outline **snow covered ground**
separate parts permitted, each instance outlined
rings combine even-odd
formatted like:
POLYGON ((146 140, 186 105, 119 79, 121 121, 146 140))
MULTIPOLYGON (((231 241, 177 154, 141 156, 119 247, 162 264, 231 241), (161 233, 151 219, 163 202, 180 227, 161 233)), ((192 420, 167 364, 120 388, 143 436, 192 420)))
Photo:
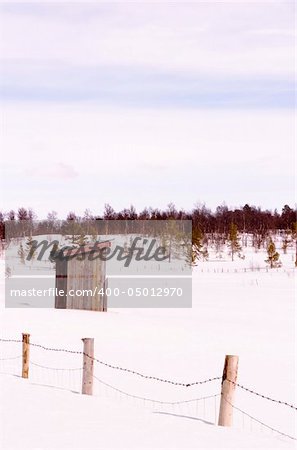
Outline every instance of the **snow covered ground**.
MULTIPOLYGON (((295 276, 293 249, 288 249, 287 255, 280 254, 283 265, 280 269, 266 270, 264 249, 255 254, 253 248, 244 249, 245 259, 232 262, 226 252, 220 260, 210 253, 210 261, 200 262, 193 272, 193 307, 189 309, 111 309, 106 313, 48 309, 4 309, 4 263, 1 264, 1 338, 21 339, 21 332, 30 332, 32 342, 49 347, 82 351, 81 337, 95 337, 95 356, 102 361, 153 376, 186 383, 221 376, 225 354, 239 354, 239 383, 267 396, 295 404, 294 288, 295 276)), ((44 350, 31 346, 30 380, 20 379, 21 359, 21 343, 0 343, 1 423, 1 449, 123 448, 249 448, 293 448, 295 442, 250 419, 249 415, 284 433, 295 436, 293 409, 277 404, 236 388, 235 406, 247 414, 234 409, 234 426, 230 428, 216 427, 219 405, 220 384, 220 380, 190 387, 177 386, 143 378, 95 363, 94 397, 80 395, 82 355, 44 350)))

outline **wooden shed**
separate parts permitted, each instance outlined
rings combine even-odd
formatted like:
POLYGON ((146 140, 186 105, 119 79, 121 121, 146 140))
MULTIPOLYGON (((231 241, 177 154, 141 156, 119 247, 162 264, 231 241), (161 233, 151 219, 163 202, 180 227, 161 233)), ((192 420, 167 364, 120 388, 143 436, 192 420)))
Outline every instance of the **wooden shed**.
POLYGON ((103 249, 112 246, 108 240, 104 242, 97 243, 95 249, 93 245, 87 245, 67 251, 65 257, 56 258, 56 273, 55 308, 62 309, 76 309, 98 311, 107 311, 107 298, 105 292, 107 287, 106 270, 106 261, 98 256, 96 258, 96 253, 102 252, 103 249), (92 258, 88 258, 92 252, 92 258))

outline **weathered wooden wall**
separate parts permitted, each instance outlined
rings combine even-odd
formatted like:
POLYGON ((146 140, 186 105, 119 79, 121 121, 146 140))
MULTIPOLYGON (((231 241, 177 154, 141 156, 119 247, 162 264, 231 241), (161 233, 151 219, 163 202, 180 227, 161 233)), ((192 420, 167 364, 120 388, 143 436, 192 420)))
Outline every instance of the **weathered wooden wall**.
MULTIPOLYGON (((106 273, 106 261, 99 257, 94 257, 94 245, 89 245, 78 249, 72 249, 62 261, 58 259, 56 262, 56 289, 64 291, 64 295, 56 295, 55 304, 55 308, 77 309, 99 311, 107 311, 107 297, 104 292, 107 286, 106 273), (89 256, 92 252, 92 260, 89 260, 89 256), (103 290, 104 295, 101 295, 103 290)), ((96 250, 107 248, 111 246, 110 241, 104 241, 96 244, 96 250)))
MULTIPOLYGON (((87 258, 83 261, 80 261, 76 258, 68 262, 67 285, 67 291, 72 290, 75 292, 89 290, 94 292, 97 286, 97 292, 104 288, 105 274, 105 262, 99 259, 90 262, 87 258)), ((68 293, 66 307, 68 309, 78 309, 99 311, 103 311, 104 307, 103 296, 97 294, 94 296, 86 293, 82 296, 70 296, 68 293)))
POLYGON ((62 261, 58 259, 56 262, 56 273, 55 286, 58 291, 63 290, 65 294, 63 295, 65 296, 57 295, 55 297, 55 308, 60 309, 64 309, 66 308, 67 296, 66 297, 67 289, 67 262, 66 260, 62 260, 62 261))

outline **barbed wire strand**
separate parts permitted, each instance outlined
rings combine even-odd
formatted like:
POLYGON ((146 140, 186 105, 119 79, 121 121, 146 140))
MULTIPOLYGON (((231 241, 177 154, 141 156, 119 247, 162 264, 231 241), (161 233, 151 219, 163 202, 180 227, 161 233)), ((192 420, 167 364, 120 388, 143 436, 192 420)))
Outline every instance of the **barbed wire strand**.
POLYGON ((275 403, 284 405, 289 407, 295 410, 297 410, 297 407, 284 401, 274 399, 270 397, 259 393, 253 390, 235 382, 228 379, 226 380, 228 381, 234 385, 244 390, 257 396, 275 403))
POLYGON ((105 382, 94 375, 92 375, 94 379, 95 379, 100 383, 112 389, 117 392, 125 395, 132 398, 140 400, 154 403, 159 404, 172 406, 176 405, 185 404, 216 397, 222 395, 219 393, 203 397, 186 400, 172 402, 166 401, 157 400, 145 397, 143 397, 128 393, 105 382))
POLYGON ((221 376, 209 378, 201 381, 197 381, 189 383, 186 383, 178 382, 153 376, 146 375, 131 369, 124 368, 107 363, 97 359, 98 358, 93 358, 88 355, 84 355, 93 359, 98 363, 112 369, 118 370, 136 375, 142 378, 161 382, 166 383, 173 385, 185 387, 190 387, 196 385, 200 385, 205 384, 212 381, 221 380, 221 376))
POLYGON ((244 415, 248 417, 252 420, 258 423, 262 426, 268 429, 292 440, 293 440, 297 441, 297 438, 287 434, 266 424, 258 419, 239 408, 234 405, 224 396, 223 395, 224 400, 236 410, 237 410, 243 414, 244 415))

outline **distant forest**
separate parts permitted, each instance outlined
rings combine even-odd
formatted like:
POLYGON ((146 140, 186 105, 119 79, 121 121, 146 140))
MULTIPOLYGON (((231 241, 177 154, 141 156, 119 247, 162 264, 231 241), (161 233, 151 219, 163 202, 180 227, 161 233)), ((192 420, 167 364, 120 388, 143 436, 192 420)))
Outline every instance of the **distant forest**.
MULTIPOLYGON (((202 235, 207 234, 214 234, 226 235, 229 233, 231 225, 235 225, 238 232, 251 233, 256 236, 265 238, 268 232, 274 232, 278 230, 283 230, 289 233, 296 234, 296 215, 297 211, 286 204, 279 213, 278 211, 263 210, 259 207, 253 206, 246 204, 242 207, 231 209, 225 204, 220 205, 213 211, 204 205, 195 206, 191 211, 178 210, 171 202, 165 210, 148 207, 138 213, 133 205, 118 212, 113 209, 111 205, 106 204, 102 215, 93 214, 90 210, 86 209, 83 216, 79 216, 71 210, 62 222, 76 221, 81 222, 107 220, 171 220, 169 219, 180 220, 185 219, 192 220, 192 227, 194 236, 199 231, 202 235)), ((13 221, 29 221, 38 220, 37 214, 31 209, 21 207, 16 211, 12 210, 8 212, 0 212, 0 238, 5 240, 5 229, 4 224, 13 221)), ((53 211, 48 213, 47 218, 42 220, 41 223, 53 225, 60 220, 56 212, 53 211)))

